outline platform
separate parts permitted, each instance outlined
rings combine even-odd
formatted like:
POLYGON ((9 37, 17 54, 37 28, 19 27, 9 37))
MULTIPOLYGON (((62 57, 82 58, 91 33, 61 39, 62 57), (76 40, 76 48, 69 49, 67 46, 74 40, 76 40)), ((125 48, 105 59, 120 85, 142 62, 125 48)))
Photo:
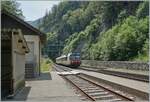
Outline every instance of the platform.
POLYGON ((79 97, 75 93, 70 85, 55 72, 53 70, 52 72, 42 73, 40 77, 35 79, 31 79, 26 81, 26 87, 22 90, 15 96, 13 100, 16 101, 40 101, 57 102, 84 102, 79 99, 79 97))

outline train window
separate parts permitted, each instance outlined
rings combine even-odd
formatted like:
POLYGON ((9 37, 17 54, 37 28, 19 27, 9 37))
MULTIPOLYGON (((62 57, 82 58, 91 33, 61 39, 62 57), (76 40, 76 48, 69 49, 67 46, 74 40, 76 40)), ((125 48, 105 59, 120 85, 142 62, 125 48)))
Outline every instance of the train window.
POLYGON ((64 57, 60 59, 64 60, 63 61, 67 60, 67 57, 64 57))
POLYGON ((75 59, 80 60, 80 56, 75 56, 75 59))
POLYGON ((71 55, 70 58, 70 60, 80 60, 80 56, 75 55, 77 56, 75 56, 71 55))

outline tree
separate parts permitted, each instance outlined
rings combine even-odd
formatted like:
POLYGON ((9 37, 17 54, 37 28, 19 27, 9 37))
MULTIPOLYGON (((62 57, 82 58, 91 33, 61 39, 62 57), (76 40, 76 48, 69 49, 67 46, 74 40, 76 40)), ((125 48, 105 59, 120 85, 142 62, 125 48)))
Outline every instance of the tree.
POLYGON ((15 15, 16 15, 21 18, 24 19, 24 17, 22 13, 21 9, 19 9, 19 5, 20 7, 19 2, 18 4, 15 0, 11 0, 9 1, 2 1, 1 3, 2 11, 4 9, 5 10, 15 15))
POLYGON ((43 17, 43 21, 40 25, 43 31, 45 31, 48 35, 48 45, 54 44, 61 41, 65 45, 61 49, 65 55, 66 54, 72 51, 81 51, 83 58, 87 59, 106 60, 129 60, 133 57, 137 56, 142 48, 146 38, 148 38, 148 16, 148 2, 142 1, 81 1, 66 1, 59 4, 60 5, 55 5, 50 12, 45 14, 45 17, 43 17))
POLYGON ((144 18, 144 17, 149 15, 149 2, 148 1, 144 1, 144 2, 140 4, 137 10, 136 14, 138 18, 144 18))

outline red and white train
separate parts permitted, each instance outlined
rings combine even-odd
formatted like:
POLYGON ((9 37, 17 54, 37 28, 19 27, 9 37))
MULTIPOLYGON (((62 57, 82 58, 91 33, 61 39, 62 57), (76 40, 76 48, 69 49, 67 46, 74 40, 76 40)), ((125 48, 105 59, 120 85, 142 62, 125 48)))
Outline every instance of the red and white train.
POLYGON ((67 55, 63 55, 57 58, 56 59, 56 63, 59 64, 67 66, 76 67, 80 66, 81 62, 80 53, 70 53, 67 55))

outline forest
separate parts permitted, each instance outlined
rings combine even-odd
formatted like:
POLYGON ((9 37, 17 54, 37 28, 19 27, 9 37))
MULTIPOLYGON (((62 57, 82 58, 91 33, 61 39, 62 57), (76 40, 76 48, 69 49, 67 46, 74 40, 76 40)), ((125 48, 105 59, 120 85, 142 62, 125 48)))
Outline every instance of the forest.
POLYGON ((149 29, 149 5, 148 1, 91 1, 69 1, 67 2, 62 2, 58 5, 53 7, 52 12, 46 12, 45 17, 43 17, 42 21, 38 23, 38 28, 47 33, 47 41, 48 41, 47 45, 58 42, 64 45, 61 49, 61 53, 66 54, 70 52, 80 52, 82 56, 82 59, 101 60, 121 60, 125 61, 130 60, 144 61, 148 61, 148 51, 149 33, 148 35, 149 29))
POLYGON ((43 32, 47 34, 47 43, 43 50, 43 54, 47 54, 50 58, 54 59, 62 54, 66 54, 70 52, 80 52, 82 56, 82 59, 94 60, 111 61, 148 61, 149 41, 149 1, 64 1, 54 6, 51 11, 46 11, 45 16, 29 23, 41 30, 43 32), (55 48, 51 45, 56 45, 55 48))

